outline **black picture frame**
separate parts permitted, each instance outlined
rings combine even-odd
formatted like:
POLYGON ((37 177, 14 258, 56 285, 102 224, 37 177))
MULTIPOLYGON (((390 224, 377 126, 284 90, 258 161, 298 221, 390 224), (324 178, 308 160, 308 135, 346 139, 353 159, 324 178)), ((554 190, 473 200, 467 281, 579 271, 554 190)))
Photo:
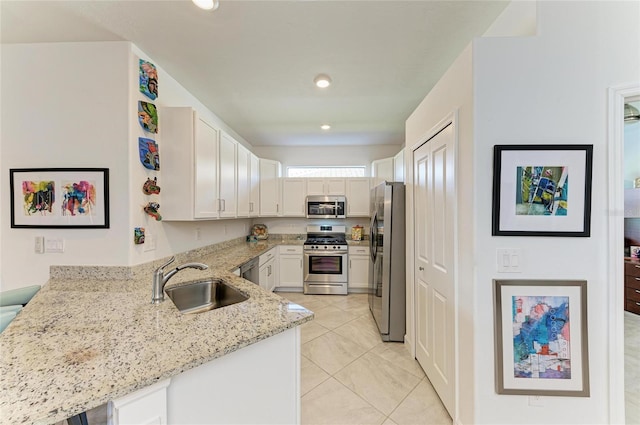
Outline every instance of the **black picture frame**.
POLYGON ((98 228, 110 228, 109 205, 109 168, 23 168, 21 169, 10 169, 10 192, 11 228, 75 228, 79 229, 98 228))
POLYGON ((593 145, 494 145, 494 159, 492 211, 492 236, 543 236, 566 237, 590 237, 593 145))

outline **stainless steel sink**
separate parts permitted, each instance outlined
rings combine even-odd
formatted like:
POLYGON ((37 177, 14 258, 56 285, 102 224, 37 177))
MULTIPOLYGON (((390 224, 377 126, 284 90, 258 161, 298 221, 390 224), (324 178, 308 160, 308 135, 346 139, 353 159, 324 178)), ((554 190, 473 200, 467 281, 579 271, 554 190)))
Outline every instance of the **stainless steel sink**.
POLYGON ((182 314, 188 314, 199 313, 231 305, 245 301, 249 298, 220 279, 208 279, 169 288, 165 290, 166 294, 173 302, 182 314))

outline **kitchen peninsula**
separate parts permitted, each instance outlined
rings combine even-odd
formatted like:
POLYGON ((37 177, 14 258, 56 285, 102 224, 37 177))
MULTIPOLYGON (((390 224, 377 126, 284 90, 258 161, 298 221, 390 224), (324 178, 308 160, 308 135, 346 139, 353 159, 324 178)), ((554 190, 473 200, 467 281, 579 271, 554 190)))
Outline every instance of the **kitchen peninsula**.
POLYGON ((168 282, 167 288, 197 279, 219 277, 249 297, 247 301, 199 314, 182 315, 169 298, 157 305, 151 304, 151 273, 163 260, 132 267, 51 267, 51 278, 0 336, 0 424, 51 424, 113 400, 121 399, 159 383, 166 382, 166 403, 169 423, 229 423, 229 411, 237 421, 251 421, 247 414, 260 415, 262 423, 299 422, 299 397, 300 343, 298 326, 312 319, 313 313, 231 273, 234 268, 279 244, 269 240, 250 244, 237 239, 178 255, 175 265, 197 260, 208 265, 210 270, 183 270, 168 282), (206 422, 197 422, 199 415, 208 415, 206 422))

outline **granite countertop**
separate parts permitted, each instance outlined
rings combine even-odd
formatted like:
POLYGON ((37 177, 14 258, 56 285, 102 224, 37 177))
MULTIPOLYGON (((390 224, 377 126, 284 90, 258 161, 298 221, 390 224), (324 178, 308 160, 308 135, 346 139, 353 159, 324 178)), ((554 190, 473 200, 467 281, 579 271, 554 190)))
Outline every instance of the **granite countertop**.
POLYGON ((295 244, 304 242, 284 237, 249 243, 237 241, 221 244, 214 249, 197 250, 178 256, 175 265, 188 261, 200 261, 210 266, 209 270, 186 269, 173 276, 166 288, 191 280, 215 276, 220 277, 250 297, 247 301, 220 309, 193 315, 182 315, 170 300, 157 305, 151 304, 151 273, 164 259, 133 267, 52 267, 50 279, 0 336, 0 424, 51 424, 100 405, 304 323, 314 318, 312 312, 231 273, 238 266, 280 244, 295 244))

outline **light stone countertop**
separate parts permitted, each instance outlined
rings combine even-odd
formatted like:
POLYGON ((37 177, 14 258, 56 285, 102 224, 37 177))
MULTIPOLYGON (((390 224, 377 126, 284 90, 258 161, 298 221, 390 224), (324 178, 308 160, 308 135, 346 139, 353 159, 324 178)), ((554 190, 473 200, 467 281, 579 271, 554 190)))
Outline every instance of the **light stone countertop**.
POLYGON ((189 261, 200 261, 210 266, 209 270, 186 269, 173 276, 166 288, 191 280, 209 277, 220 277, 250 297, 248 301, 199 314, 182 315, 169 299, 158 305, 151 304, 151 270, 163 261, 132 267, 52 267, 50 279, 0 336, 0 424, 51 424, 115 399, 312 320, 314 313, 229 272, 236 267, 280 244, 302 244, 303 240, 285 237, 249 243, 236 240, 179 255, 173 266, 189 261))

